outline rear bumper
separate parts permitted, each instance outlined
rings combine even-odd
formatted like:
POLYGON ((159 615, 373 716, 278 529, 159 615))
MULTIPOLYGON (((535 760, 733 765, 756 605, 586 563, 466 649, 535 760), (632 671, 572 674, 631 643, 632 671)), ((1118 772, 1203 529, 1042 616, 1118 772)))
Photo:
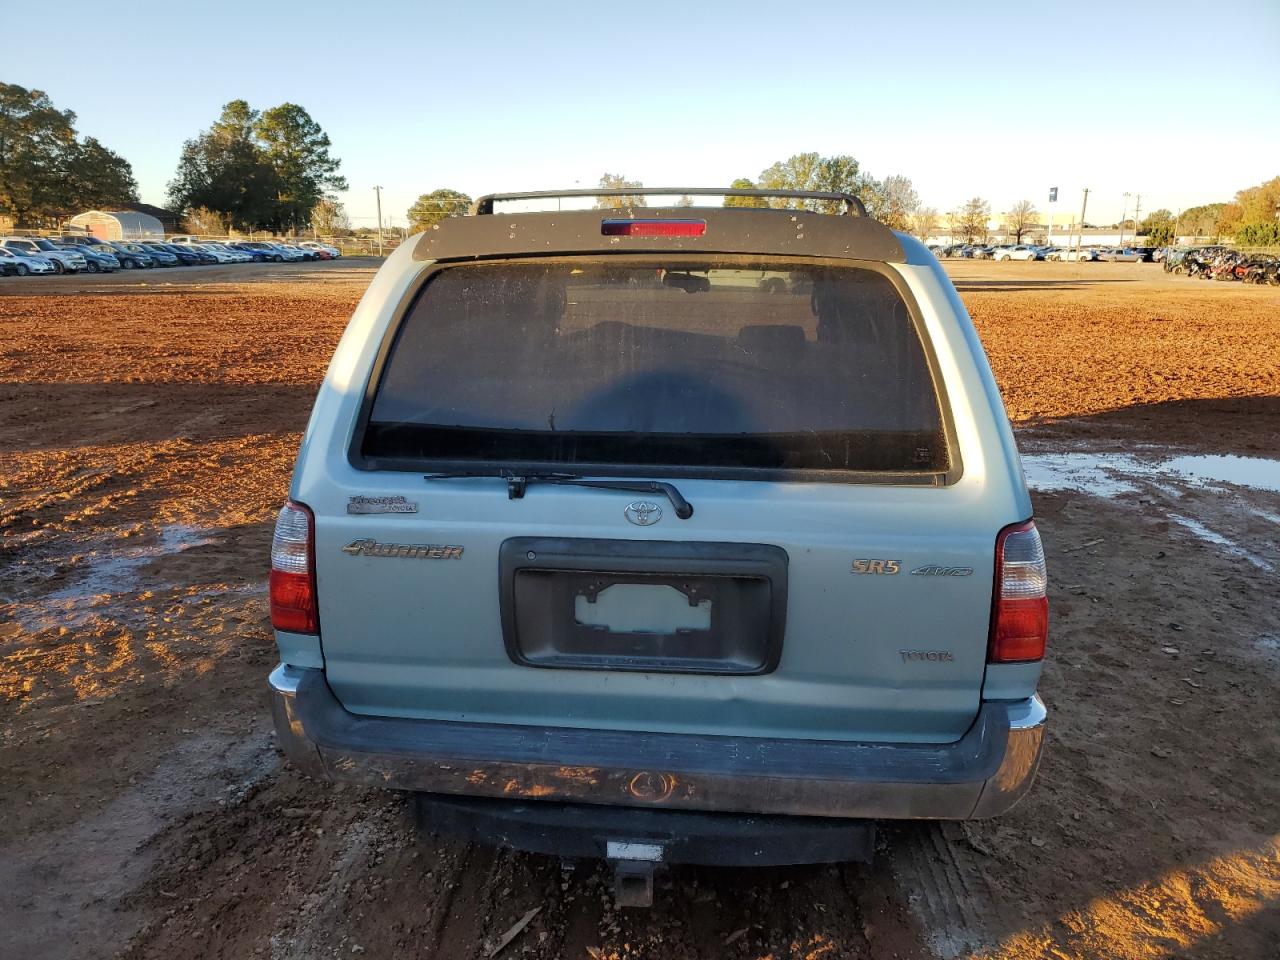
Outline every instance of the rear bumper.
POLYGON ((332 694, 321 670, 279 665, 270 676, 273 719, 284 753, 309 775, 339 781, 440 794, 682 810, 852 818, 919 819, 965 819, 995 816, 1012 807, 1030 788, 1041 756, 1047 714, 1041 699, 984 702, 972 727, 959 741, 944 745, 863 743, 664 734, 371 717, 348 713, 332 694))

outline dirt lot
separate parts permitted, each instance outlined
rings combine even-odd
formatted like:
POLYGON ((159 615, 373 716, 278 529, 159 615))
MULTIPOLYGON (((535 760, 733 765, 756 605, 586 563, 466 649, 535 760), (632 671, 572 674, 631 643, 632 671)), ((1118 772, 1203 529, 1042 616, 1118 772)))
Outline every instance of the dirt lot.
POLYGON ((206 269, 88 278, 0 280, 0 767, 0 957, 481 957, 528 910, 540 910, 501 956, 787 958, 1273 958, 1280 955, 1280 492, 1280 290, 1172 279, 1151 264, 956 264, 952 271, 984 338, 1019 434, 1049 555, 1054 623, 1042 691, 1052 710, 1052 737, 1035 792, 1010 815, 989 823, 885 827, 874 865, 750 871, 679 869, 662 877, 653 911, 615 911, 601 872, 589 866, 568 877, 549 859, 415 837, 402 796, 306 782, 279 758, 264 707, 264 677, 275 661, 263 587, 266 548, 315 388, 372 266, 346 263, 206 269), (1242 454, 1248 461, 1186 458, 1242 454))

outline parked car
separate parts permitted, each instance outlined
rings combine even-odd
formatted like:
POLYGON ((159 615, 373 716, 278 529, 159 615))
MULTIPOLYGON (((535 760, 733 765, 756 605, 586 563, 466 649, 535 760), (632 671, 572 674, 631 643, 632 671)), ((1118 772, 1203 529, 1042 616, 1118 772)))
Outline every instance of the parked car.
POLYGON ((329 249, 318 245, 314 246, 303 242, 295 242, 290 245, 295 249, 303 253, 306 258, 313 261, 326 260, 333 259, 329 249))
POLYGON ((266 245, 280 253, 286 262, 299 262, 305 259, 304 254, 296 248, 274 241, 267 241, 266 245))
POLYGON ((0 245, 0 258, 12 265, 14 275, 19 276, 46 274, 52 274, 57 272, 54 262, 50 259, 0 245))
POLYGON ((993 246, 985 246, 975 245, 970 248, 970 257, 974 259, 992 259, 996 248, 993 246))
POLYGON ((319 259, 317 252, 308 248, 303 248, 294 243, 282 242, 277 245, 295 254, 299 260, 306 261, 315 261, 319 259))
POLYGON ((6 257, 0 257, 0 278, 14 276, 18 275, 17 264, 14 259, 6 257))
POLYGON ((220 264, 225 264, 239 262, 238 258, 231 250, 222 248, 220 245, 210 242, 196 244, 190 244, 195 248, 215 258, 216 262, 220 264))
POLYGON ((119 262, 121 269, 146 269, 154 266, 154 261, 147 253, 135 244, 128 244, 118 241, 107 241, 89 249, 115 256, 119 262))
POLYGON ((1069 262, 1087 262, 1096 259, 1095 251, 1090 248, 1082 248, 1078 250, 1071 248, 1054 248, 1045 255, 1046 260, 1069 262))
POLYGON ((356 310, 320 389, 272 542, 269 596, 280 661, 268 679, 278 741, 296 765, 316 777, 417 792, 418 816, 432 828, 565 857, 604 857, 614 865, 618 900, 640 906, 651 896, 653 869, 674 861, 759 865, 868 858, 874 819, 967 819, 1002 814, 1030 789, 1048 717, 1036 690, 1049 624, 1044 555, 1007 416, 975 330, 940 263, 916 240, 864 216, 804 215, 823 226, 797 233, 792 209, 717 207, 500 214, 487 196, 473 216, 450 218, 391 253, 356 310), (744 283, 741 261, 782 284, 744 283))
POLYGON ((247 263, 253 261, 253 257, 243 250, 239 250, 225 243, 218 241, 209 241, 200 245, 206 250, 211 250, 216 253, 220 253, 224 254, 229 258, 228 262, 235 263, 247 263))
POLYGON ((150 255, 157 267, 175 267, 181 265, 180 257, 165 249, 162 244, 151 242, 141 242, 137 244, 150 255))
POLYGON ((1139 262, 1142 258, 1138 252, 1131 248, 1110 247, 1099 250, 1097 256, 1098 260, 1110 262, 1139 262))
POLYGON ((1152 246, 1133 247, 1134 252, 1138 254, 1141 261, 1148 262, 1156 262, 1158 253, 1160 249, 1152 246))
POLYGON ((114 255, 103 252, 92 246, 81 244, 71 244, 59 241, 56 245, 62 249, 72 250, 81 256, 86 262, 86 269, 88 273, 113 272, 120 268, 120 262, 114 255))
POLYGON ((189 245, 185 245, 155 242, 148 245, 155 247, 176 257, 180 266, 191 266, 209 263, 216 263, 216 259, 189 245))
POLYGON ((239 241, 230 245, 235 248, 247 253, 257 262, 281 262, 285 259, 284 254, 276 250, 269 244, 259 241, 239 241))
POLYGON ((21 254, 44 258, 52 262, 56 273, 76 273, 87 268, 87 261, 76 251, 63 248, 49 240, 42 238, 18 237, 0 238, 0 245, 21 254))
POLYGON ((1005 261, 1015 260, 1032 261, 1043 258, 1039 248, 1028 244, 1020 244, 996 248, 993 255, 995 259, 1005 261))

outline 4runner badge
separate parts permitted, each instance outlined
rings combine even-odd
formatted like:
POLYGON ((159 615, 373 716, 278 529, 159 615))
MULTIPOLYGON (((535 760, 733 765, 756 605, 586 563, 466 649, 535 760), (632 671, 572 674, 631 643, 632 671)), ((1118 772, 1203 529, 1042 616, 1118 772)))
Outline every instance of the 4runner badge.
POLYGON ((356 495, 351 495, 346 509, 348 514, 401 514, 418 512, 418 503, 405 500, 405 496, 385 496, 371 497, 356 495))
POLYGON ((645 526, 657 523, 662 518, 662 509, 659 504, 649 501, 638 500, 632 502, 625 507, 624 514, 627 520, 636 525, 645 526))
POLYGON ((464 548, 458 545, 401 544, 391 543, 379 543, 373 539, 358 539, 341 548, 343 552, 353 556, 429 559, 461 559, 464 548))

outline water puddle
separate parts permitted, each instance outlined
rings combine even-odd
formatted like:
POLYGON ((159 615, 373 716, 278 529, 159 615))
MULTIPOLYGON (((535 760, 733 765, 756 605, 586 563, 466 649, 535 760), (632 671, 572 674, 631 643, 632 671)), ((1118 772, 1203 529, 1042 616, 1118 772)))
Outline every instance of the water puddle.
POLYGON ((1191 532, 1201 539, 1218 547, 1225 553, 1245 560, 1261 570, 1269 572, 1275 569, 1271 563, 1250 553, 1228 538, 1214 531, 1197 520, 1177 514, 1169 513, 1168 518, 1191 532))
POLYGON ((1260 490, 1280 493, 1280 460, 1247 457, 1231 455, 1200 455, 1178 457, 1166 462, 1163 469, 1184 476, 1193 482, 1203 485, 1218 484, 1227 484, 1260 490))
POLYGON ((1144 460, 1129 454, 1074 452, 1061 454, 1029 454, 1022 457, 1028 484, 1033 489, 1047 491, 1072 490, 1107 498, 1138 491, 1149 484, 1162 491, 1176 496, 1179 492, 1170 483, 1206 488, 1237 487, 1280 493, 1280 460, 1229 455, 1187 455, 1160 461, 1144 460))
POLYGON ((88 553, 72 573, 69 583, 34 601, 15 603, 15 618, 26 630, 34 631, 53 626, 74 627, 84 624, 98 607, 113 605, 111 598, 116 594, 136 592, 140 586, 140 570, 155 559, 214 542, 207 530, 179 524, 162 527, 158 543, 128 547, 105 546, 88 553))
MULTIPOLYGON (((1109 499, 1128 494, 1163 495, 1166 499, 1191 506, 1194 501, 1182 499, 1187 492, 1197 490, 1220 494, 1235 494, 1225 506, 1237 515, 1245 511, 1271 523, 1280 523, 1280 514, 1252 503, 1242 492, 1280 493, 1280 460, 1226 455, 1186 455, 1163 459, 1143 459, 1128 453, 1071 452, 1026 455, 1022 459, 1028 486, 1041 492, 1072 491, 1109 499)), ((1198 519, 1168 510, 1166 518, 1225 554, 1245 561, 1261 571, 1272 572, 1276 566, 1198 519)))

